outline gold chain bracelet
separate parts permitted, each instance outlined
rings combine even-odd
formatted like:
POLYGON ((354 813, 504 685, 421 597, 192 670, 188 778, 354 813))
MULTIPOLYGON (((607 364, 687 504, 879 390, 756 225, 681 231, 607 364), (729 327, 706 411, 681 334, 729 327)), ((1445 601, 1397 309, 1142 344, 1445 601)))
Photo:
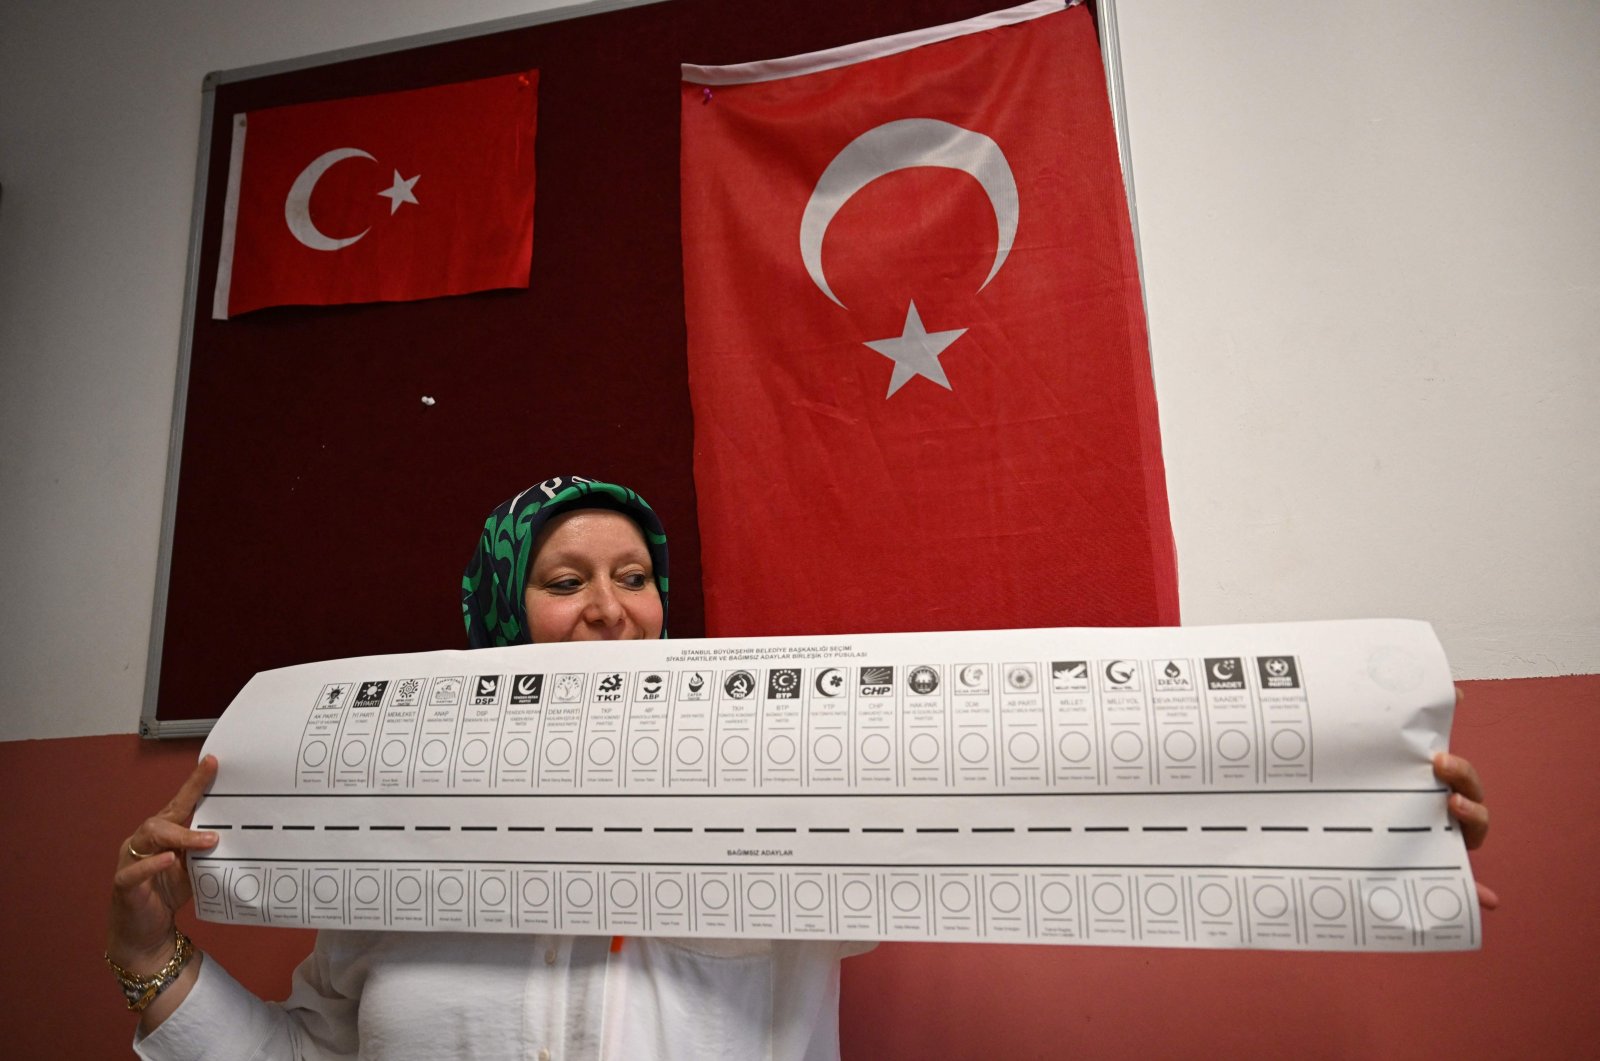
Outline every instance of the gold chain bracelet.
POLYGON ((108 952, 104 959, 116 975, 127 1002, 127 1010, 140 1013, 163 991, 174 982, 195 953, 192 941, 175 925, 175 952, 166 964, 154 974, 138 974, 124 968, 111 959, 108 952))

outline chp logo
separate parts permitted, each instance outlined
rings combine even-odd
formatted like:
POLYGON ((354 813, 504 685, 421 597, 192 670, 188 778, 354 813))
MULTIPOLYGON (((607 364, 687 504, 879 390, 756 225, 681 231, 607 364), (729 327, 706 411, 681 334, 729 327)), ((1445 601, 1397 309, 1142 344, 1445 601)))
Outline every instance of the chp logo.
POLYGON ((1121 659, 1109 661, 1104 668, 1104 689, 1109 692, 1136 691, 1140 689, 1138 666, 1134 660, 1121 659))
POLYGON ((597 675, 597 680, 594 697, 594 701, 598 703, 612 703, 619 702, 623 699, 624 678, 622 672, 610 672, 597 675))
POLYGON ((374 708, 380 706, 389 683, 387 680, 377 680, 362 683, 352 706, 356 708, 374 708))
POLYGON ((510 703, 514 705, 530 705, 540 703, 543 690, 544 676, 540 674, 522 674, 515 676, 511 684, 510 703))
POLYGON ((690 671, 680 675, 680 690, 678 699, 684 701, 704 701, 709 700, 711 693, 711 683, 709 674, 704 671, 690 671))
POLYGON ((826 698, 837 698, 843 695, 846 689, 847 679, 844 670, 836 667, 821 668, 815 676, 813 687, 820 696, 826 698))
POLYGON ((864 667, 859 669, 859 695, 866 697, 881 697, 893 695, 893 667, 864 667))
POLYGON ((1088 686, 1088 663, 1082 660, 1052 662, 1051 673, 1052 688, 1057 691, 1086 691, 1088 686))
POLYGON ((471 703, 475 705, 492 705, 497 703, 501 677, 497 675, 477 676, 471 703))
POLYGON ((799 697, 800 669, 782 668, 768 671, 767 699, 795 699, 799 697))
POLYGON ((666 690, 666 678, 661 672, 644 672, 639 679, 636 699, 642 702, 659 702, 665 700, 666 690))
POLYGON ((1297 664, 1293 656, 1258 656, 1257 661, 1260 678, 1263 689, 1283 689, 1300 688, 1297 664))
POLYGON ((1190 661, 1185 659, 1153 660, 1153 679, 1155 691, 1163 692, 1193 691, 1194 685, 1190 669, 1190 661))
POLYGON ((917 666, 910 671, 907 677, 908 688, 913 692, 919 695, 928 695, 933 693, 939 688, 940 682, 939 672, 933 667, 929 666, 917 666))
POLYGON ((730 698, 740 700, 750 698, 756 687, 756 681, 753 675, 748 670, 736 670, 727 675, 723 683, 724 692, 730 698))
POLYGON ((1242 659, 1238 657, 1204 658, 1207 687, 1212 690, 1241 690, 1245 688, 1245 677, 1242 659))

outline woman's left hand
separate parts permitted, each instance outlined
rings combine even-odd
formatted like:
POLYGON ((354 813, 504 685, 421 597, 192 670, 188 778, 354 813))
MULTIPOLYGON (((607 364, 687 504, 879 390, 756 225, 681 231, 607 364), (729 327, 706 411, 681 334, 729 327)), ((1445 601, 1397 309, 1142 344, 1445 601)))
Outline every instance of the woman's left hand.
MULTIPOLYGON (((1459 824, 1467 848, 1474 851, 1485 842, 1489 828, 1489 812, 1485 802, 1483 786, 1475 767, 1466 758, 1440 751, 1433 757, 1433 769, 1435 777, 1450 788, 1449 811, 1459 824)), ((1480 905, 1486 909, 1495 909, 1499 904, 1499 898, 1493 890, 1478 881, 1477 888, 1480 905)), ((1457 688, 1457 706, 1464 696, 1457 688)))

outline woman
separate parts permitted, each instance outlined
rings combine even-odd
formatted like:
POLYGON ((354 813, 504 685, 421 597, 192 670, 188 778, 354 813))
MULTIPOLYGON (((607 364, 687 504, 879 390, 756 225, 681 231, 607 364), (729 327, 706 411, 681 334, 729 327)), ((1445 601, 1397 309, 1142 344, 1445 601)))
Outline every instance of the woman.
MULTIPOLYGON (((184 827, 218 766, 207 756, 164 810, 144 822, 123 845, 115 880, 107 957, 130 975, 176 972, 142 1011, 136 1050, 151 1058, 398 1057, 837 1058, 839 959, 871 947, 860 943, 628 939, 620 948, 603 937, 323 931, 312 954, 296 971, 290 998, 280 1006, 256 1000, 215 963, 197 954, 185 963, 173 916, 191 897, 181 852, 210 849, 217 836, 184 827)), ((490 515, 463 581, 463 611, 471 647, 666 636, 667 539, 652 509, 629 489, 580 477, 549 479, 502 504, 490 515)), ((1441 755, 1434 772, 1455 791, 1450 800, 1471 848, 1482 842, 1488 821, 1476 775, 1463 759, 1441 755)))

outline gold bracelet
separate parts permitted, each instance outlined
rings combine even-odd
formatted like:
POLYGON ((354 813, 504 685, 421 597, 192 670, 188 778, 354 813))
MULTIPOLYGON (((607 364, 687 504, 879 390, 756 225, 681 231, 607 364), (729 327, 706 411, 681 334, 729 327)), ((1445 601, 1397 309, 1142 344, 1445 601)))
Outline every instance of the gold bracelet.
POLYGON ((152 974, 138 974, 124 968, 111 959, 109 952, 105 956, 105 960, 117 977, 127 1002, 127 1010, 140 1013, 163 991, 174 982, 196 952, 191 940, 175 926, 175 953, 161 969, 152 974))

